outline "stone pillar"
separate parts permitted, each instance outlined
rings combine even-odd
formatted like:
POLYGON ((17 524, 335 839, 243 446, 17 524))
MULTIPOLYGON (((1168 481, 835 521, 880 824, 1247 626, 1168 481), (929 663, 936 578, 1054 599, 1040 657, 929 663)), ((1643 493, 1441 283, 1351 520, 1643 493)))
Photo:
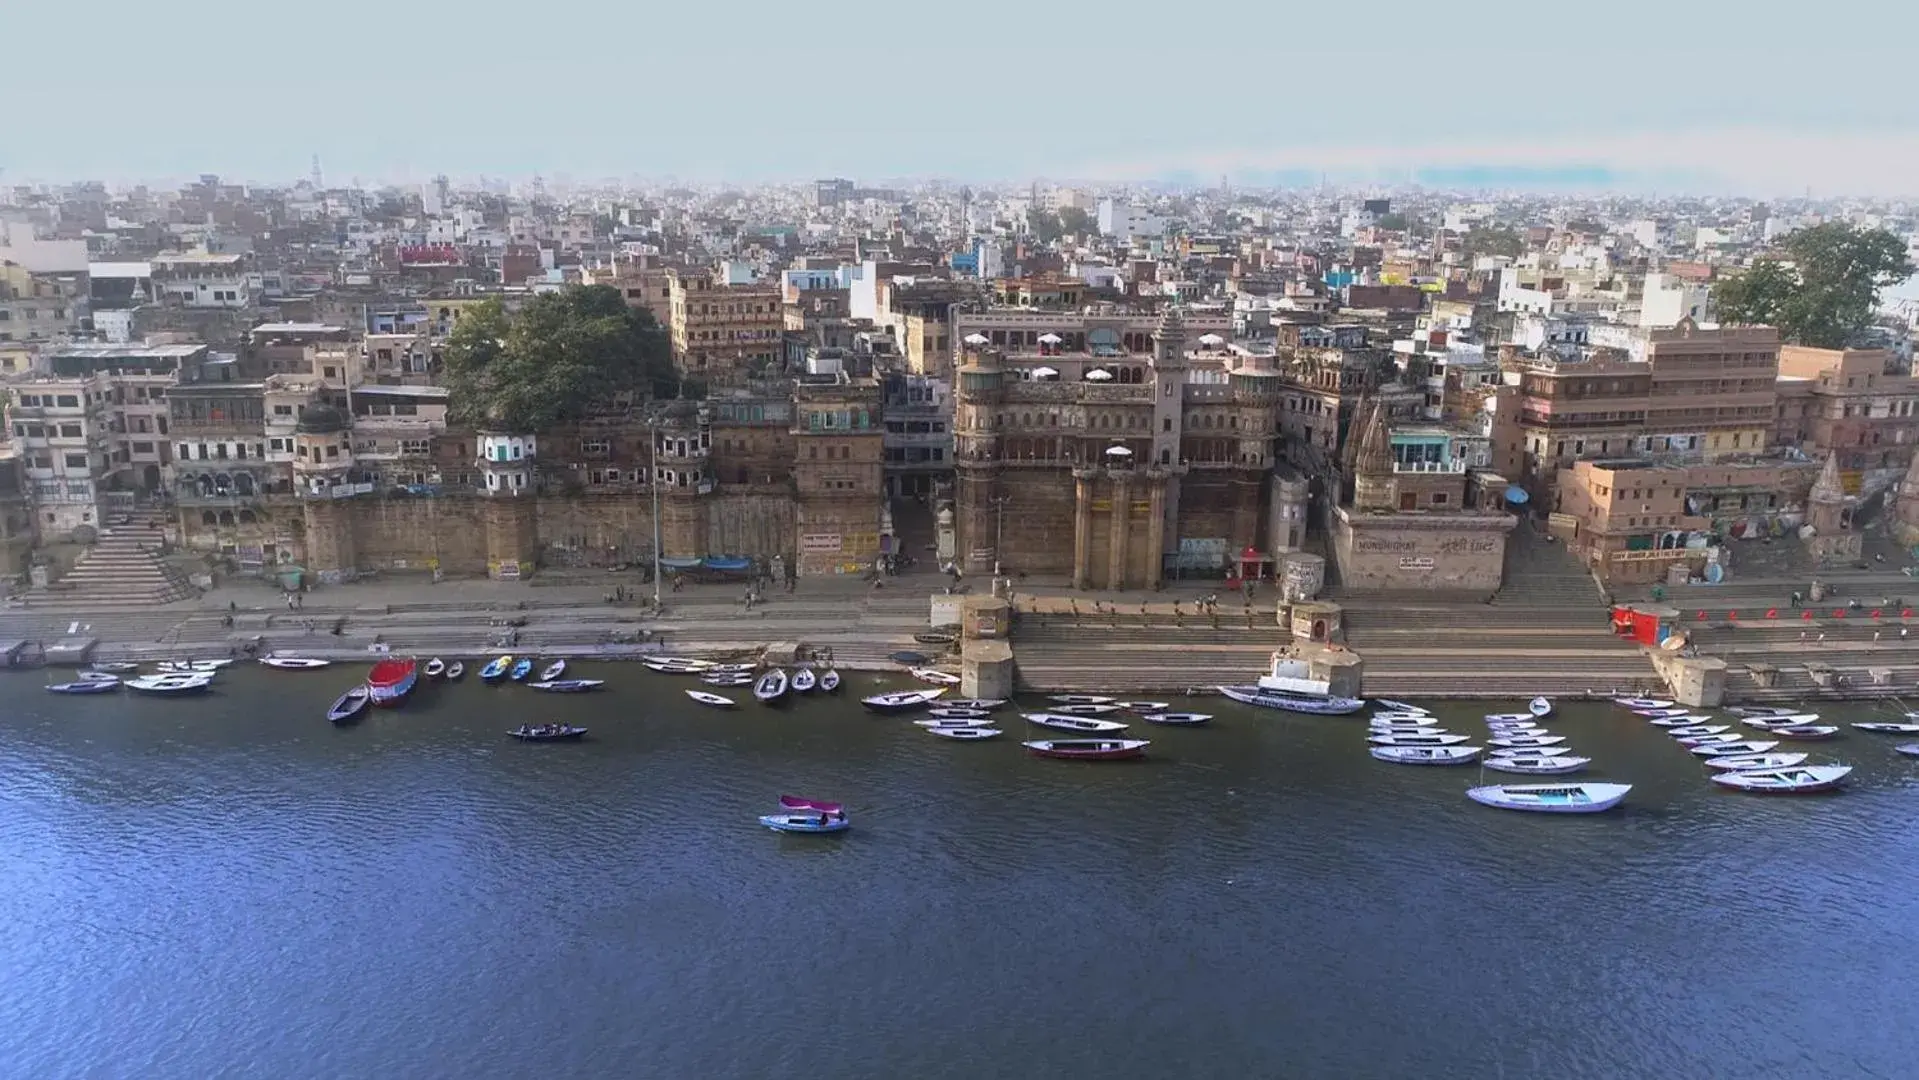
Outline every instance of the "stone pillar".
POLYGON ((335 583, 353 579, 357 574, 358 565, 355 529, 355 508, 350 500, 341 500, 314 498, 305 501, 302 508, 305 531, 305 556, 308 567, 322 583, 335 583))
POLYGON ((1074 556, 1073 583, 1074 589, 1086 589, 1090 587, 1090 567, 1092 474, 1075 471, 1074 556))
POLYGON ((1110 523, 1110 541, 1107 589, 1120 590, 1126 587, 1126 561, 1128 550, 1128 523, 1132 487, 1130 475, 1117 474, 1113 477, 1110 523))
POLYGON ((1163 568, 1166 519, 1166 476, 1149 476, 1150 508, 1147 541, 1149 553, 1146 582, 1147 588, 1156 588, 1161 584, 1163 568))

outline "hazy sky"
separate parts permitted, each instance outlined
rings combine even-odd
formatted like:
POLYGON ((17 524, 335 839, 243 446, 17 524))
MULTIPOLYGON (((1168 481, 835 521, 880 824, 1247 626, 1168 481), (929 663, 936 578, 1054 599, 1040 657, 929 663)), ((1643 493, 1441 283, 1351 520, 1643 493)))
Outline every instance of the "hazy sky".
POLYGON ((214 0, 172 5, 109 0, 84 8, 49 3, 12 5, 2 20, 11 92, 0 107, 0 180, 175 177, 210 172, 262 182, 304 176, 317 152, 330 180, 532 175, 677 177, 704 181, 936 175, 976 179, 1290 176, 1330 169, 1343 179, 1380 180, 1522 168, 1631 186, 1780 194, 1919 193, 1919 96, 1911 87, 1919 2, 1858 0, 1817 7, 1718 0, 1294 3, 1283 0, 1220 0, 1205 4, 1060 4, 1037 0, 750 2, 339 0, 307 6, 214 0))

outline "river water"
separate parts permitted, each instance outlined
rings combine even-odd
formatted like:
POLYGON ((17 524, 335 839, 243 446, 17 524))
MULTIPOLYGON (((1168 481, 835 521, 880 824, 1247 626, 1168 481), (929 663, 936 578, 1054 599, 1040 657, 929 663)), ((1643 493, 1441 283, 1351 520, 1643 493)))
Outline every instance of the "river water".
MULTIPOLYGON (((425 690, 404 708, 340 731, 319 716, 354 671, 229 673, 200 701, 44 695, 37 672, 0 677, 0 1077, 875 1077, 1904 1077, 1919 1057, 1910 981, 1918 959, 1919 765, 1860 732, 1814 750, 1859 766, 1844 794, 1770 799, 1720 791, 1657 729, 1608 706, 1567 706, 1551 725, 1598 762, 1590 776, 1636 784, 1622 810, 1587 818, 1510 814, 1468 802, 1478 769, 1409 768, 1370 761, 1357 720, 1280 716, 1209 701, 1210 728, 1153 730, 1150 760, 1106 765, 1028 759, 1012 740, 955 745, 857 707, 873 680, 858 675, 842 699, 720 714, 685 702, 684 681, 609 665, 610 693, 565 699, 468 683, 425 690), (781 837, 755 824, 782 792, 847 801, 855 829, 836 837, 781 837), (502 729, 546 717, 591 725, 580 745, 518 745, 502 729)), ((1454 730, 1482 735, 1482 706, 1439 709, 1454 730)))

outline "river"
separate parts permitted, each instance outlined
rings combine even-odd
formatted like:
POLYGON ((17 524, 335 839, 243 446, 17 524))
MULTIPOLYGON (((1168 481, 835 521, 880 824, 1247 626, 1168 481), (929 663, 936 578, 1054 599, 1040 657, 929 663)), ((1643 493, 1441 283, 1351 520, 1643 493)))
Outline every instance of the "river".
MULTIPOLYGON (((1096 764, 1030 760, 1008 739, 955 745, 857 707, 874 680, 858 675, 843 698, 721 714, 685 702, 682 681, 609 664, 609 693, 564 699, 468 682, 425 690, 404 708, 337 730, 319 716, 353 671, 232 671, 202 700, 53 697, 36 672, 0 676, 0 1077, 727 1077, 1906 1077, 1919 1054, 1910 993, 1919 926, 1919 766, 1863 732, 1810 749, 1859 767, 1841 795, 1770 799, 1720 791, 1660 732, 1608 705, 1568 705, 1550 725, 1598 761, 1590 776, 1636 784, 1621 810, 1588 818, 1510 814, 1467 801, 1480 770, 1397 767, 1369 760, 1357 720, 1278 716, 1210 700, 1211 727, 1153 730, 1146 762, 1096 764), (780 837, 754 822, 782 792, 847 801, 855 828, 837 837, 780 837), (545 717, 589 724, 586 743, 525 746, 503 737, 507 725, 545 717)), ((1455 731, 1483 735, 1477 705, 1438 709, 1455 731)))

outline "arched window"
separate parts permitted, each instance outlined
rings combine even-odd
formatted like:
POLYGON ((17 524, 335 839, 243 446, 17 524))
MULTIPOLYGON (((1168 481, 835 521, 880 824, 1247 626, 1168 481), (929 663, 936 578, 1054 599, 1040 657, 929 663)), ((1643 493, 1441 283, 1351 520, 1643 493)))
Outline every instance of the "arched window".
POLYGON ((244 496, 252 496, 255 492, 255 481, 251 474, 243 473, 236 475, 234 479, 235 489, 238 494, 244 496))
POLYGON ((221 511, 219 515, 219 524, 223 526, 231 526, 235 524, 234 515, 232 511, 221 511))
POLYGON ((215 478, 210 474, 203 474, 198 477, 198 484, 200 491, 203 496, 212 496, 215 491, 215 478))
POLYGON ((217 518, 215 512, 210 511, 203 511, 201 516, 202 524, 208 526, 212 526, 217 524, 217 518))
POLYGON ((255 513, 250 510, 243 509, 238 512, 237 518, 240 524, 254 524, 257 519, 255 513))

